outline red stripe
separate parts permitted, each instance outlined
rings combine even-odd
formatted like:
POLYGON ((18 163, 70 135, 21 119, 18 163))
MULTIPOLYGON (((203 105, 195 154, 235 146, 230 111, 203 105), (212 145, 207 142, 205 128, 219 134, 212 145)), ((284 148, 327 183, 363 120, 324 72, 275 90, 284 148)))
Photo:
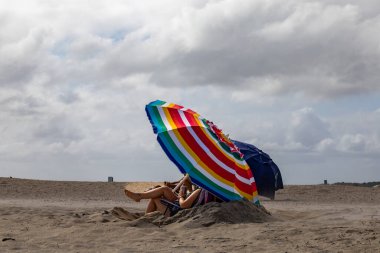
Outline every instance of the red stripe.
POLYGON ((233 174, 225 170, 212 160, 202 147, 199 145, 186 128, 185 128, 178 129, 179 132, 182 137, 192 150, 201 160, 207 167, 225 179, 231 182, 234 182, 234 178, 235 178, 233 174))
POLYGON ((241 191, 246 193, 250 195, 254 192, 253 189, 252 185, 248 185, 242 182, 237 179, 236 178, 235 184, 237 188, 241 190, 241 191))
MULTIPOLYGON (((216 145, 215 140, 210 140, 210 137, 201 130, 203 129, 197 128, 193 128, 197 135, 204 144, 208 147, 215 157, 219 158, 218 159, 229 167, 234 168, 238 175, 239 175, 244 178, 249 179, 253 176, 250 173, 249 175, 246 173, 251 171, 249 170, 245 170, 240 167, 233 161, 228 158, 216 145)), ((188 115, 186 115, 188 119, 189 119, 188 115)), ((206 129, 206 131, 210 131, 208 130, 206 129)))
MULTIPOLYGON (((242 177, 249 179, 252 176, 247 175, 247 172, 251 170, 245 170, 237 166, 235 162, 230 160, 216 145, 212 140, 210 140, 208 136, 198 127, 194 127, 192 128, 198 137, 204 144, 204 145, 208 147, 212 154, 219 160, 223 163, 227 165, 227 166, 235 169, 238 174, 242 177)), ((190 117, 185 117, 188 118, 190 117)))
POLYGON ((174 104, 174 105, 169 108, 178 109, 179 110, 183 108, 184 107, 176 104, 174 104))
POLYGON ((190 109, 187 109, 186 111, 191 114, 193 115, 198 113, 196 113, 196 112, 190 109))
POLYGON ((257 192, 257 186, 255 182, 252 183, 253 188, 253 192, 257 192))
POLYGON ((194 115, 187 111, 185 112, 184 113, 184 114, 186 118, 192 127, 193 126, 199 126, 198 122, 195 120, 194 115))
MULTIPOLYGON (((214 142, 209 139, 209 137, 205 135, 201 128, 193 128, 194 131, 199 138, 205 145, 207 147, 208 147, 215 157, 219 158, 218 159, 229 167, 231 167, 235 166, 235 163, 226 157, 221 150, 220 151, 214 142)), ((193 115, 185 114, 186 117, 189 122, 194 121, 195 121, 193 115)))
MULTIPOLYGON (((179 133, 189 146, 208 167, 217 174, 229 181, 234 183, 237 188, 241 191, 251 195, 255 192, 257 192, 256 183, 254 182, 249 185, 246 184, 237 179, 235 176, 221 167, 210 158, 206 151, 203 150, 194 138, 190 133, 182 119, 178 111, 184 107, 175 104, 170 107, 167 107, 169 113, 174 123, 177 127, 179 133)), ((193 129, 197 135, 202 141, 218 159, 229 167, 235 170, 241 177, 249 179, 253 176, 251 170, 246 170, 242 169, 236 164, 225 156, 204 133, 200 128, 198 123, 194 117, 195 112, 190 109, 184 110, 184 114, 191 125, 193 129)))
MULTIPOLYGON (((180 128, 186 126, 182 119, 178 111, 174 109, 168 110, 171 117, 174 123, 179 127, 178 131, 184 140, 189 146, 206 165, 209 168, 217 174, 227 180, 234 183, 241 191, 246 193, 252 196, 252 185, 248 185, 244 183, 239 180, 232 174, 221 167, 215 162, 211 159, 207 153, 198 143, 191 134, 187 128, 180 128)), ((221 155, 229 164, 224 163, 229 167, 235 170, 241 177, 249 179, 252 177, 251 170, 244 170, 240 168, 232 161, 225 157, 223 153, 212 143, 199 127, 192 127, 193 130, 200 130, 194 132, 199 132, 208 142, 207 144, 205 143, 208 148, 212 147, 216 149, 219 154, 219 159, 221 155)), ((184 113, 187 119, 197 126, 198 126, 193 116, 188 114, 189 113, 184 113)), ((198 138, 202 139, 198 134, 198 138)))
MULTIPOLYGON (((191 149, 201 160, 209 168, 217 174, 229 181, 234 183, 235 176, 231 173, 225 170, 212 160, 206 152, 198 143, 191 134, 187 128, 178 128, 177 130, 183 139, 191 149)), ((180 116, 178 111, 174 110, 170 110, 169 112, 171 117, 172 117, 173 121, 175 120, 180 125, 185 125, 180 116)))
MULTIPOLYGON (((250 178, 254 178, 254 177, 253 173, 251 169, 249 169, 248 171, 247 169, 247 174, 250 178)), ((252 182, 251 184, 254 190, 255 193, 257 190, 256 182, 252 182)))
POLYGON ((168 111, 173 121, 177 128, 181 128, 186 127, 185 123, 182 120, 177 109, 168 108, 168 111))
MULTIPOLYGON (((227 171, 221 167, 213 160, 210 157, 207 153, 198 143, 191 134, 187 128, 179 128, 178 131, 181 136, 187 144, 193 151, 202 161, 209 168, 215 173, 227 180, 234 183, 240 190, 249 194, 252 194, 252 186, 244 183, 236 179, 235 175, 227 171)), ((170 116, 177 121, 182 121, 180 117, 179 112, 174 110, 170 110, 170 116)), ((236 171, 237 165, 233 163, 233 167, 230 167, 236 171)), ((181 122, 182 125, 185 122, 181 122)), ((248 171, 243 171, 246 172, 248 171)))

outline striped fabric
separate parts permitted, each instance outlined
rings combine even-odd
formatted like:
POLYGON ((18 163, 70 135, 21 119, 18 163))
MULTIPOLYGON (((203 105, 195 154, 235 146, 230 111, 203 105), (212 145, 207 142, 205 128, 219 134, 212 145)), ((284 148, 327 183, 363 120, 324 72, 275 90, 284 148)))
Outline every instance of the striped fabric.
POLYGON ((191 110, 178 105, 158 100, 150 103, 146 106, 146 111, 158 141, 167 155, 177 166, 183 174, 188 173, 194 183, 201 187, 206 189, 225 201, 234 200, 246 199, 256 204, 259 204, 255 180, 250 169, 239 150, 213 123, 200 116, 199 114, 191 110))

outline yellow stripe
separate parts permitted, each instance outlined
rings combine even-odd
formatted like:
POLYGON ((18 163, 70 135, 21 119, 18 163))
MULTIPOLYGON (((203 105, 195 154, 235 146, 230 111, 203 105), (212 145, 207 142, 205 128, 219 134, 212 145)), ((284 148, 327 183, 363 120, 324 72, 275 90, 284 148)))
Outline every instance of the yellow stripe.
POLYGON ((203 126, 205 124, 203 122, 201 123, 200 124, 201 120, 199 119, 199 115, 196 115, 196 116, 193 114, 194 119, 197 123, 199 126, 203 126))
MULTIPOLYGON (((252 200, 252 195, 243 191, 236 187, 234 183, 227 180, 222 177, 221 177, 210 169, 207 165, 202 162, 201 160, 193 151, 187 144, 180 135, 178 131, 173 131, 177 138, 180 142, 182 145, 193 158, 195 160, 200 164, 202 168, 206 170, 209 173, 215 178, 224 183, 235 188, 241 195, 250 200, 252 200)), ((196 122, 200 125, 201 125, 199 118, 195 118, 196 122)), ((168 118, 169 123, 174 121, 173 120, 168 118)), ((237 163, 230 159, 235 165, 239 165, 237 163)), ((168 116, 166 117, 170 117, 170 114, 165 114, 168 116)), ((213 143, 215 142, 211 140, 212 144, 213 143)), ((222 151, 226 152, 225 150, 222 151)), ((210 138, 212 138, 211 135, 210 138)))
POLYGON ((243 191, 236 186, 235 187, 236 191, 238 191, 242 196, 251 201, 256 197, 258 196, 258 192, 256 191, 255 191, 250 194, 243 191))
POLYGON ((167 120, 169 123, 172 129, 172 130, 177 129, 177 127, 173 120, 172 119, 168 110, 168 108, 164 108, 164 107, 162 108, 167 120))
POLYGON ((212 176, 219 181, 223 183, 232 187, 235 187, 233 182, 231 182, 225 179, 210 169, 196 154, 187 144, 183 139, 180 134, 179 135, 178 129, 176 129, 172 131, 174 133, 178 140, 186 150, 193 159, 206 171, 212 176))
POLYGON ((253 192, 253 194, 247 193, 243 191, 234 184, 234 183, 227 180, 222 177, 213 171, 204 163, 202 161, 196 154, 187 144, 183 139, 178 130, 176 128, 174 132, 174 129, 173 132, 177 138, 178 140, 190 155, 201 167, 216 179, 221 182, 232 187, 242 196, 251 201, 253 200, 254 196, 257 196, 257 192, 253 192))
POLYGON ((192 112, 186 112, 191 114, 196 118, 197 118, 201 115, 200 114, 192 110, 192 112))
MULTIPOLYGON (((214 144, 221 152, 225 154, 225 155, 229 160, 233 162, 240 168, 244 170, 246 170, 250 169, 247 163, 246 163, 243 165, 240 164, 235 161, 236 158, 232 158, 228 155, 227 155, 225 150, 217 145, 214 144)), ((170 125, 172 126, 172 129, 177 129, 177 126, 176 126, 171 118, 168 113, 167 108, 172 108, 175 106, 177 106, 177 104, 171 103, 167 103, 169 104, 165 107, 162 107, 168 120, 170 125)), ((202 126, 205 124, 201 123, 200 122, 200 118, 199 120, 200 114, 194 111, 191 112, 185 111, 184 112, 192 115, 197 123, 198 126, 202 126)), ((202 130, 211 141, 211 142, 215 143, 215 141, 212 136, 211 137, 207 130, 206 132, 205 129, 201 128, 202 130)))
MULTIPOLYGON (((250 169, 247 163, 246 162, 242 165, 236 162, 235 158, 230 157, 224 149, 215 143, 216 140, 214 138, 208 131, 208 130, 202 127, 201 128, 201 129, 205 134, 208 139, 213 143, 215 147, 223 153, 226 157, 240 168, 244 170, 246 170, 250 169)), ((198 122, 200 121, 198 118, 194 118, 200 126, 202 125, 198 122)))
POLYGON ((235 190, 239 192, 241 196, 242 196, 249 200, 250 201, 252 201, 253 197, 253 195, 249 194, 245 192, 244 192, 237 187, 235 185, 235 190))
POLYGON ((186 111, 183 113, 191 115, 195 120, 197 122, 197 126, 201 126, 199 127, 203 126, 200 122, 198 118, 199 116, 200 115, 196 113, 192 113, 190 112, 186 111))
MULTIPOLYGON (((189 146, 179 133, 176 125, 171 117, 167 107, 162 108, 167 120, 172 128, 173 133, 174 133, 178 140, 181 144, 195 161, 206 171, 212 176, 219 181, 225 184, 235 188, 240 194, 241 195, 249 200, 253 199, 252 195, 246 193, 238 188, 237 187, 234 183, 227 180, 222 177, 210 169, 196 154, 189 146)), ((214 145, 215 145, 214 140, 209 138, 213 138, 208 132, 207 130, 202 127, 201 128, 202 130, 214 145)), ((245 167, 239 166, 241 164, 236 163, 232 158, 226 155, 228 159, 232 161, 234 164, 243 169, 247 169, 246 166, 249 169, 248 165, 244 166, 245 167)), ((201 126, 200 120, 196 117, 194 117, 194 118, 199 126, 201 126)), ((218 146, 216 144, 216 147, 224 153, 227 152, 218 146)), ((172 104, 168 105, 171 106, 172 104)))
MULTIPOLYGON (((215 147, 223 153, 228 159, 234 163, 240 168, 244 170, 246 170, 250 169, 247 163, 246 162, 242 165, 236 162, 235 158, 230 157, 224 149, 215 143, 216 140, 210 134, 207 130, 202 127, 201 127, 202 131, 206 134, 207 138, 213 143, 215 147)), ((203 126, 204 125, 203 121, 201 124, 200 121, 199 117, 201 115, 195 112, 194 113, 186 112, 192 115, 198 126, 203 126)))
POLYGON ((168 103, 170 104, 166 107, 170 108, 172 108, 177 104, 172 103, 168 103))

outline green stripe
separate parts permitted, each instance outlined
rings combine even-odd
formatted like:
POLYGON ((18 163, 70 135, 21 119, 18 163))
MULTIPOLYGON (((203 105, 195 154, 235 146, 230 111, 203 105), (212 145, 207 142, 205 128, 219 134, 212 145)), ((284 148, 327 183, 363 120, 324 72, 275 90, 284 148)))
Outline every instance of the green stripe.
POLYGON ((207 129, 208 131, 215 140, 216 141, 220 144, 225 151, 231 154, 233 153, 231 152, 229 147, 227 145, 220 141, 219 140, 217 136, 211 129, 207 123, 207 119, 202 119, 203 122, 206 127, 207 125, 207 129))
POLYGON ((157 128, 157 133, 159 133, 167 131, 167 129, 161 117, 157 107, 149 107, 150 110, 149 111, 151 115, 152 119, 154 119, 154 123, 157 128))
POLYGON ((229 147, 224 143, 220 141, 219 140, 216 134, 209 128, 207 128, 208 131, 212 136, 215 140, 216 141, 217 141, 226 152, 232 154, 232 153, 229 147))
POLYGON ((224 150, 228 153, 234 156, 235 159, 242 161, 245 159, 241 158, 239 154, 235 152, 231 152, 231 150, 229 146, 223 142, 219 140, 216 134, 208 127, 207 128, 207 129, 210 134, 215 140, 216 141, 220 144, 223 149, 224 150))
POLYGON ((152 102, 151 102, 146 106, 161 106, 166 103, 165 101, 157 100, 152 102))
POLYGON ((220 193, 221 195, 225 196, 230 199, 235 199, 236 197, 240 199, 241 198, 240 195, 239 195, 224 188, 218 185, 209 179, 199 171, 195 168, 193 166, 193 169, 191 173, 188 174, 190 174, 192 173, 196 175, 197 179, 210 188, 215 190, 215 191, 220 193))
POLYGON ((185 169, 192 168, 193 166, 192 164, 184 155, 179 149, 172 139, 168 133, 169 132, 163 132, 159 134, 162 139, 165 139, 165 144, 167 145, 167 149, 169 150, 173 157, 178 158, 179 158, 179 161, 178 161, 185 169))
POLYGON ((173 157, 179 158, 179 161, 178 161, 189 174, 195 174, 198 180, 207 185, 211 188, 230 199, 241 198, 240 195, 239 195, 224 188, 216 184, 205 176, 202 172, 198 171, 195 167, 186 157, 174 142, 170 136, 167 132, 161 132, 160 135, 161 139, 165 139, 165 144, 168 145, 167 148, 171 153, 173 157))

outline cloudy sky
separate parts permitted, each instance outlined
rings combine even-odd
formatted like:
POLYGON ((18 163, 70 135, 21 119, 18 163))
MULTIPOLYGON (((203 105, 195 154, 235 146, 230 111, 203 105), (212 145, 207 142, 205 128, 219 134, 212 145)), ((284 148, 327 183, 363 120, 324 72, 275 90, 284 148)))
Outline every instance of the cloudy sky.
POLYGON ((325 178, 331 182, 344 181, 380 181, 380 5, 378 0, 257 0, 253 1, 233 0, 156 1, 98 0, 59 0, 0 0, 0 176, 43 179, 70 180, 105 180, 111 175, 117 181, 146 180, 173 180, 180 175, 158 145, 144 110, 145 104, 157 99, 173 102, 193 109, 214 122, 233 138, 254 144, 271 155, 280 168, 285 184, 306 184, 321 183, 325 178))

